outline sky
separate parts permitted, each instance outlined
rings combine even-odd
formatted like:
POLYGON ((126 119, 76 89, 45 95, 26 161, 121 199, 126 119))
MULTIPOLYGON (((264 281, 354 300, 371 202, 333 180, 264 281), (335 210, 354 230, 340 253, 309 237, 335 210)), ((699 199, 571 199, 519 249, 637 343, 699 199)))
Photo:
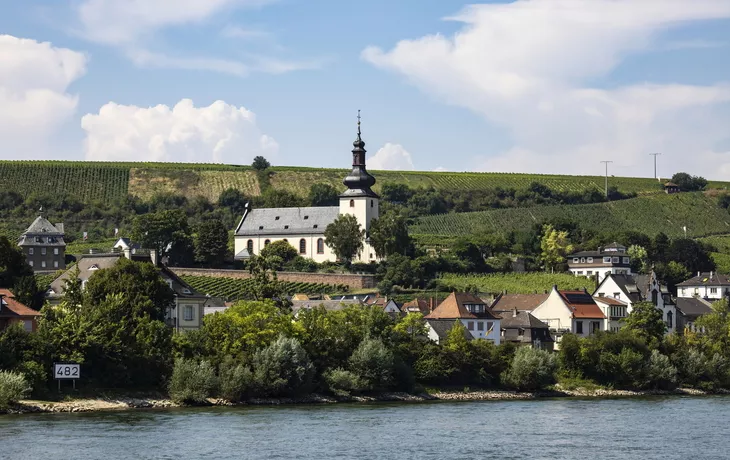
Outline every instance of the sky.
POLYGON ((553 173, 577 175, 603 174, 606 159, 612 176, 654 177, 653 152, 662 178, 680 170, 714 179, 730 180, 730 0, 527 0, 475 3, 445 0, 0 0, 0 158, 108 161, 157 161, 250 164, 253 157, 262 154, 275 165, 348 167, 359 109, 370 169, 553 173))

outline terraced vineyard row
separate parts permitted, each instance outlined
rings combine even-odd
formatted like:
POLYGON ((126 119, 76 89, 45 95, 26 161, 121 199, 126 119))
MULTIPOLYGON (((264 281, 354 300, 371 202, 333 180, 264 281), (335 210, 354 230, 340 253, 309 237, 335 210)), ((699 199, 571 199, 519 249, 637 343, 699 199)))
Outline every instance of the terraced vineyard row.
MULTIPOLYGON (((247 288, 251 286, 253 281, 249 279, 240 279, 206 276, 183 275, 181 278, 199 292, 222 298, 228 301, 238 300, 246 297, 247 288)), ((321 283, 289 282, 282 282, 286 291, 290 294, 300 293, 309 294, 325 294, 346 292, 348 288, 342 285, 333 285, 321 283)))
POLYGON ((513 230, 527 230, 535 224, 555 218, 570 219, 585 228, 608 230, 631 230, 653 235, 663 232, 671 237, 683 237, 685 225, 689 238, 730 232, 730 215, 728 211, 717 206, 716 198, 699 193, 684 193, 673 195, 660 194, 613 202, 585 205, 568 205, 502 209, 468 213, 454 213, 420 218, 411 229, 413 235, 430 235, 459 236, 485 232, 498 233, 507 233, 513 230))
POLYGON ((463 291, 475 289, 482 293, 490 293, 495 294, 503 292, 514 294, 527 294, 542 293, 551 289, 556 284, 560 290, 578 290, 587 289, 590 293, 595 286, 594 281, 584 277, 577 277, 570 274, 558 273, 554 274, 548 273, 510 273, 506 274, 474 275, 452 274, 443 274, 439 279, 440 286, 447 290, 463 291))

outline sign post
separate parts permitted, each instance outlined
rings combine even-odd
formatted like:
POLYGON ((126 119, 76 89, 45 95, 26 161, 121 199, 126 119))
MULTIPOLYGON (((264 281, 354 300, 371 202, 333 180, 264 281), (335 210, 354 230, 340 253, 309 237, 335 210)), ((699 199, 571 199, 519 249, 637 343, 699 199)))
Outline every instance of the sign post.
POLYGON ((80 378, 80 364, 72 363, 54 363, 54 377, 58 382, 58 388, 60 393, 62 379, 63 380, 72 380, 74 391, 76 388, 75 381, 80 378))

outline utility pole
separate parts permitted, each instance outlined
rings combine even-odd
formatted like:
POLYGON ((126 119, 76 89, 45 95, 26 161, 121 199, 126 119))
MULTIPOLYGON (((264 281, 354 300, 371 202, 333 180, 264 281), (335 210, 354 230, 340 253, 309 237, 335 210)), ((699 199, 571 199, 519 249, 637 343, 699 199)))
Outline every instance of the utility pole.
POLYGON ((605 194, 607 200, 608 198, 608 165, 609 163, 613 163, 613 161, 609 161, 605 160, 603 161, 599 161, 604 164, 605 164, 605 194))
POLYGON ((654 157, 654 178, 658 180, 657 171, 657 156, 661 155, 661 153, 650 153, 649 155, 654 157))

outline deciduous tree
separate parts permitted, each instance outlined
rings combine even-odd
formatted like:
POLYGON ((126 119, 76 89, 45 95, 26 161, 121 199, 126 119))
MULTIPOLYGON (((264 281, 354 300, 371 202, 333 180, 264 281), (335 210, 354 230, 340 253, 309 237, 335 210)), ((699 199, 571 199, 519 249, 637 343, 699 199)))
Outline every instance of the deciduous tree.
POLYGON ((624 319, 624 327, 627 331, 631 331, 643 339, 649 346, 657 346, 662 340, 667 330, 667 326, 663 319, 663 313, 650 302, 637 302, 632 305, 632 310, 628 317, 624 319))
POLYGON ((554 272, 555 267, 565 260, 565 255, 573 251, 573 246, 570 242, 567 231, 559 231, 553 228, 551 224, 543 227, 543 234, 540 245, 541 249, 541 258, 546 268, 554 272))
POLYGON ((350 214, 345 214, 340 216, 325 229, 325 242, 332 250, 339 259, 350 263, 364 247, 363 240, 366 233, 361 227, 356 217, 350 214))
POLYGON ((228 255, 228 230, 220 219, 206 219, 198 226, 195 238, 195 258, 196 262, 213 267, 218 267, 225 263, 226 258, 228 255))
POLYGON ((157 253, 159 262, 163 258, 175 254, 176 258, 181 259, 188 255, 192 246, 192 239, 187 217, 182 210, 165 210, 152 213, 139 215, 133 220, 132 237, 145 248, 154 249, 157 253))

